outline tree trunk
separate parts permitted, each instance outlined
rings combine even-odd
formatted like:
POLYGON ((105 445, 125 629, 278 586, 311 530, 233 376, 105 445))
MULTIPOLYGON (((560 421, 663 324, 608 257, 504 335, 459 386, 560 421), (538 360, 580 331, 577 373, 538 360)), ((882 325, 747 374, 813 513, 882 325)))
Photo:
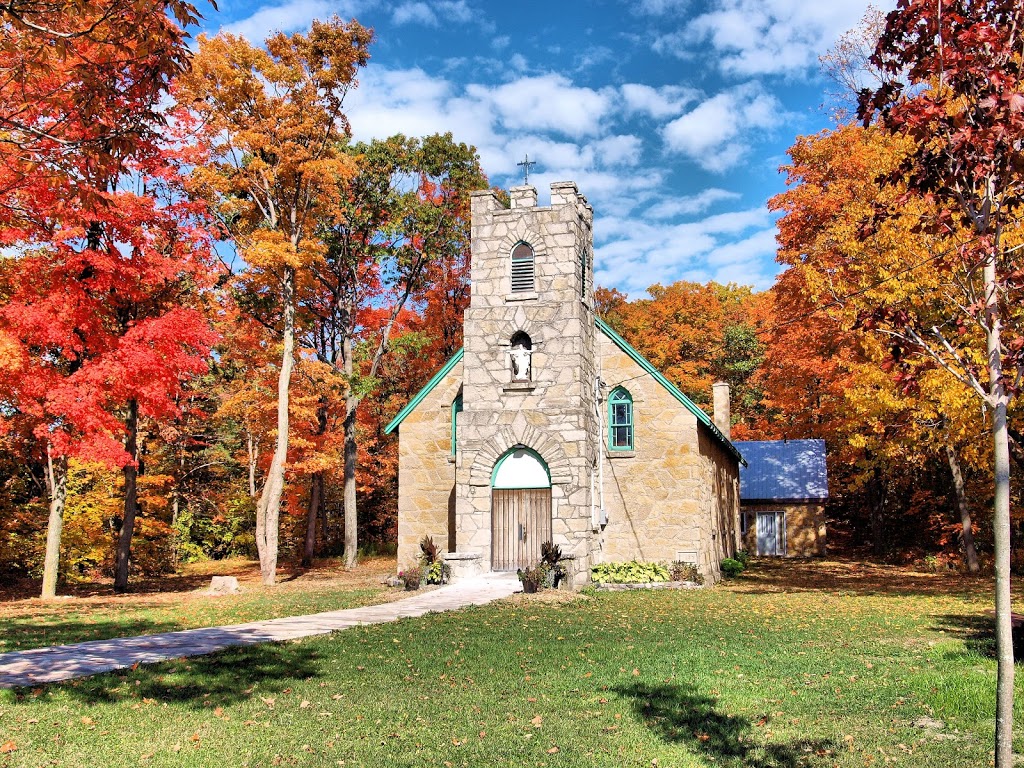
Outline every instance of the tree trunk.
POLYGON ((886 499, 886 493, 877 467, 873 472, 872 478, 869 484, 869 511, 873 554, 877 557, 882 557, 886 550, 884 511, 886 499))
POLYGON ((286 266, 282 280, 283 320, 283 353, 278 385, 277 420, 277 439, 273 456, 257 506, 256 516, 257 542, 262 578, 264 585, 275 584, 278 553, 280 503, 284 486, 289 434, 289 389, 293 364, 295 307, 294 302, 294 269, 286 266))
POLYGON ((953 446, 947 437, 945 444, 945 449, 953 480, 961 522, 962 534, 962 541, 965 559, 970 573, 978 573, 980 569, 973 533, 972 520, 966 494, 960 462, 953 446))
POLYGON ((119 593, 127 591, 129 573, 130 551, 135 519, 138 509, 137 496, 138 454, 137 438, 138 430, 138 404, 134 398, 128 401, 128 413, 126 421, 127 435, 125 449, 131 459, 123 470, 125 484, 124 511, 121 529, 118 538, 115 559, 114 591, 119 593))
POLYGON ((303 567, 311 567, 315 553, 317 525, 320 514, 324 484, 322 472, 315 472, 310 479, 310 494, 307 512, 307 528, 305 540, 304 552, 301 563, 303 567))
MULTIPOLYGON (((309 505, 307 511, 307 527, 304 551, 301 563, 303 567, 310 567, 315 553, 317 526, 323 502, 324 477, 322 472, 316 472, 311 476, 309 505)), ((322 436, 327 432, 328 422, 328 410, 329 404, 326 396, 321 396, 316 409, 317 425, 314 435, 318 438, 322 436)))
POLYGON ((63 456, 53 459, 47 446, 47 469, 46 480, 50 501, 43 575, 41 594, 41 598, 55 598, 56 588, 59 572, 59 561, 60 545, 66 496, 67 473, 68 465, 67 458, 63 456))
POLYGON ((256 498, 257 494, 256 487, 256 474, 258 458, 259 454, 258 447, 253 439, 252 433, 247 430, 248 466, 248 476, 249 494, 251 498, 256 498))
POLYGON ((357 462, 356 412, 359 400, 356 396, 351 395, 347 398, 344 425, 344 542, 345 563, 347 568, 352 568, 356 565, 358 541, 357 530, 356 470, 357 462))
POLYGON ((1013 732, 1014 680, 1015 673, 1012 642, 1010 553, 1011 539, 1010 495, 1010 462, 1007 423, 1008 396, 1003 378, 1001 339, 1001 321, 996 274, 996 253, 992 252, 983 267, 986 292, 987 341, 990 406, 992 410, 992 432, 994 452, 994 520, 995 594, 997 669, 995 747, 995 768, 1010 768, 1013 764, 1012 744, 1013 732))

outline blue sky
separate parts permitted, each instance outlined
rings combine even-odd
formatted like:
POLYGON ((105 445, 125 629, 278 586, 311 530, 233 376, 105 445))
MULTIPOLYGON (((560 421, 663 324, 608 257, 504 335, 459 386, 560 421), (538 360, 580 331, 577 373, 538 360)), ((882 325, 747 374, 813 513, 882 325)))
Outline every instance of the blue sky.
MULTIPOLYGON (((219 12, 209 11, 205 24, 208 33, 224 28, 259 44, 271 31, 305 31, 313 18, 355 18, 377 32, 370 62, 346 106, 356 139, 452 131, 456 139, 476 146, 491 183, 506 188, 523 182, 517 163, 528 153, 537 163, 530 176, 544 204, 551 181, 574 180, 595 208, 595 282, 640 297, 649 285, 681 280, 732 282, 766 289, 776 275, 774 219, 764 203, 785 186, 778 169, 795 137, 828 127, 827 83, 819 73, 818 57, 863 17, 868 0, 563 0, 504 2, 489 0, 283 0, 265 3, 222 0, 219 12)), ((892 1, 874 3, 887 11, 892 1)))

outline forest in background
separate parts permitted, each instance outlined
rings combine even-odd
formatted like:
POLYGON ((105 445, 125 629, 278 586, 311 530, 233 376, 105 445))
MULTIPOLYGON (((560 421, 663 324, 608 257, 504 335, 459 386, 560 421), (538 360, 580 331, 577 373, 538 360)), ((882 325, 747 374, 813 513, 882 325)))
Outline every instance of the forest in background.
MULTIPOLYGON (((188 3, 105 0, 84 17, 65 3, 6 8, 3 66, 24 76, 3 83, 0 122, 11 139, 0 147, 0 244, 15 256, 0 261, 0 572, 40 577, 47 568, 56 580, 55 520, 61 579, 112 575, 124 589, 130 574, 159 574, 196 559, 257 555, 271 583, 278 554, 297 560, 340 554, 353 563, 359 547, 388 547, 396 536, 397 440, 382 429, 461 344, 462 313, 468 302, 468 195, 488 185, 474 150, 449 135, 352 143, 343 102, 367 58, 373 34, 353 22, 316 22, 306 34, 272 36, 262 48, 227 34, 200 39, 193 56, 181 30, 197 13, 188 3)), ((732 384, 733 439, 825 438, 828 447, 831 541, 885 557, 982 568, 993 561, 991 412, 972 393, 970 377, 984 369, 984 329, 970 317, 984 291, 968 244, 979 240, 966 223, 946 217, 941 231, 920 224, 939 215, 939 201, 898 180, 915 150, 914 140, 854 122, 847 112, 831 130, 795 141, 787 168, 789 188, 769 204, 781 213, 778 258, 784 268, 772 290, 678 282, 632 300, 611 288, 596 291, 599 314, 699 405, 709 410, 712 382, 732 384), (906 329, 947 328, 960 362, 948 367, 914 350, 906 329), (883 205, 897 206, 904 215, 878 216, 883 205)), ((1016 355, 1023 311, 1012 276, 1003 301, 1007 348, 1016 355)), ((1010 255, 1022 240, 1016 198, 1000 231, 1010 255)), ((1009 406, 1010 460, 1015 471, 1024 467, 1024 448, 1009 406)), ((1019 493, 1014 492, 1014 531, 1021 538, 1019 493)))

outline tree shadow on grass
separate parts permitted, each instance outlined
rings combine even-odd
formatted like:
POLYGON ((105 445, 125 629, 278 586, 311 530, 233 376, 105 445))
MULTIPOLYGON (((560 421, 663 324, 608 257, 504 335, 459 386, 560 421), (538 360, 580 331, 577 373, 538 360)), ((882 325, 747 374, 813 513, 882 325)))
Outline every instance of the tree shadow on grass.
POLYGON ((730 768, 795 768, 814 765, 835 752, 835 743, 829 740, 802 740, 790 743, 765 743, 755 732, 753 724, 745 718, 727 714, 716 708, 717 700, 699 693, 693 686, 658 684, 635 683, 614 688, 616 692, 631 699, 634 709, 648 728, 665 742, 684 744, 694 752, 705 754, 718 765, 730 768))
MULTIPOLYGON (((966 648, 987 658, 996 659, 995 620, 992 615, 979 615, 947 614, 935 616, 936 626, 932 628, 940 630, 963 641, 966 648)), ((1024 664, 1024 627, 1017 626, 1013 630, 1013 651, 1015 664, 1024 664)))
POLYGON ((38 648, 125 637, 155 634, 180 630, 181 626, 175 621, 164 621, 138 617, 121 621, 85 620, 78 618, 62 621, 51 621, 46 617, 39 619, 33 616, 26 616, 9 619, 0 619, 0 653, 16 652, 38 648))
POLYGON ((58 690, 85 704, 114 703, 150 699, 159 703, 178 704, 199 708, 208 707, 210 702, 227 705, 246 700, 256 691, 261 695, 283 691, 301 681, 318 677, 322 671, 317 652, 306 643, 262 643, 264 644, 231 648, 209 655, 185 658, 106 673, 42 688, 15 688, 13 692, 17 700, 23 701, 58 690))
POLYGON ((991 595, 990 577, 956 573, 924 573, 902 566, 874 563, 845 558, 754 558, 740 578, 726 582, 731 591, 748 594, 766 594, 782 592, 835 592, 848 594, 882 596, 939 596, 960 595, 973 599, 988 599, 991 595))

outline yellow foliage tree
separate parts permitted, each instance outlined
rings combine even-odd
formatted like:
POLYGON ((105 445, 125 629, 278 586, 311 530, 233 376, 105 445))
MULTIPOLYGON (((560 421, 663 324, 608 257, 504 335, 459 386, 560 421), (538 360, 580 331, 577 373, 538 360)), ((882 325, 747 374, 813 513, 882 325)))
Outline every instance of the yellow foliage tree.
POLYGON ((275 583, 280 509, 285 480, 289 432, 288 401, 294 358, 297 295, 307 266, 322 255, 322 243, 316 236, 317 227, 332 225, 339 215, 342 182, 354 173, 352 159, 341 150, 350 130, 341 107, 360 67, 366 64, 372 32, 354 21, 345 23, 336 18, 328 22, 314 21, 308 34, 277 34, 267 39, 265 50, 253 46, 243 38, 223 32, 212 38, 201 36, 191 72, 180 80, 175 95, 201 132, 193 188, 211 202, 245 262, 237 283, 239 303, 265 324, 277 329, 281 360, 277 390, 277 433, 274 454, 257 506, 256 536, 264 584, 275 583))

